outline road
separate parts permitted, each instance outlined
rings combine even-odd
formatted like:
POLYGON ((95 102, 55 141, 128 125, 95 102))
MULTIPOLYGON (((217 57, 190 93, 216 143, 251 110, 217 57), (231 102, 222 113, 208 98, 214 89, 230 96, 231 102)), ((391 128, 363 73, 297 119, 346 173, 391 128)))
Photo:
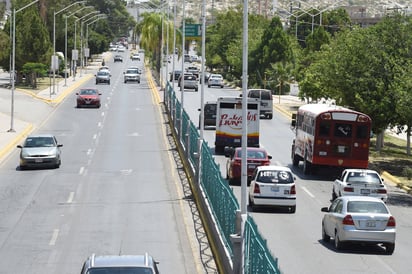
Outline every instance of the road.
MULTIPOLYGON (((308 176, 303 174, 302 168, 293 168, 290 157, 290 150, 293 137, 293 133, 290 129, 290 118, 281 113, 275 111, 273 120, 261 120, 261 133, 260 137, 261 146, 267 149, 273 158, 271 163, 280 165, 289 166, 294 172, 297 179, 297 209, 296 214, 290 214, 281 210, 264 210, 257 212, 249 212, 257 223, 259 231, 267 240, 268 247, 272 250, 274 256, 278 258, 281 270, 286 273, 412 273, 412 265, 408 262, 409 254, 409 247, 412 243, 411 229, 412 225, 412 197, 392 185, 388 185, 389 191, 389 199, 388 204, 397 221, 397 235, 396 248, 394 254, 390 256, 384 254, 383 247, 351 246, 346 250, 337 252, 331 243, 326 244, 321 241, 321 221, 323 214, 319 208, 330 205, 332 182, 338 174, 333 170, 325 169, 317 175, 308 176)), ((198 124, 200 101, 200 92, 184 91, 184 107, 194 124, 198 124)), ((223 89, 217 88, 206 88, 204 92, 204 101, 212 101, 221 96, 237 96, 241 91, 227 87, 223 89)), ((215 160, 220 165, 222 176, 226 179, 226 157, 216 155, 215 160)), ((215 130, 204 131, 204 137, 210 147, 214 147, 215 130)), ((235 194, 240 202, 240 186, 232 186, 235 194)), ((177 98, 181 98, 181 93, 176 87, 177 98)), ((276 98, 273 104, 279 103, 276 98)))
MULTIPOLYGON (((53 133, 63 145, 62 164, 59 169, 18 170, 18 149, 9 155, 0 165, 0 273, 74 273, 79 272, 85 259, 92 254, 140 254, 147 252, 160 262, 159 268, 162 273, 203 273, 193 222, 180 182, 163 121, 160 105, 156 103, 147 81, 147 76, 143 73, 141 83, 123 83, 123 70, 132 63, 125 51, 125 61, 121 63, 105 62, 110 66, 112 74, 111 85, 97 85, 102 93, 102 107, 98 109, 76 109, 75 104, 75 93, 70 94, 57 108, 16 92, 16 118, 25 119, 34 124, 36 133, 53 133)), ((0 111, 9 112, 9 94, 1 93, 0 111)), ((93 78, 85 86, 96 87, 93 78)), ((132 64, 143 68, 143 63, 137 61, 132 64)))

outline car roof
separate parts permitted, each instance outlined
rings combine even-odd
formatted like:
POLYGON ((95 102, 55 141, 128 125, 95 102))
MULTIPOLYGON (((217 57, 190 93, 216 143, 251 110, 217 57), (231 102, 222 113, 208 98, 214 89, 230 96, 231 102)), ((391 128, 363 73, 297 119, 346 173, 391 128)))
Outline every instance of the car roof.
MULTIPOLYGON (((267 151, 263 148, 253 147, 247 147, 247 151, 265 151, 265 152, 267 151)), ((243 147, 237 147, 234 149, 239 150, 243 149, 241 148, 243 147)))
POLYGON ((264 170, 276 170, 287 171, 292 173, 291 169, 288 167, 282 166, 271 165, 267 166, 261 166, 257 167, 258 172, 259 171, 264 170))
POLYGON ((376 197, 370 196, 353 196, 347 195, 349 196, 342 196, 337 198, 340 199, 346 202, 351 201, 372 201, 384 203, 382 200, 376 197))
POLYGON ((345 171, 350 172, 362 172, 367 173, 371 172, 372 173, 378 173, 377 171, 370 169, 345 169, 345 171))
POLYGON ((54 137, 54 135, 52 134, 42 133, 44 134, 32 134, 26 137, 28 138, 32 138, 47 137, 54 137))
POLYGON ((153 258, 147 254, 141 255, 92 255, 89 259, 89 267, 93 268, 94 267, 117 267, 121 266, 130 267, 152 267, 154 263, 153 258))

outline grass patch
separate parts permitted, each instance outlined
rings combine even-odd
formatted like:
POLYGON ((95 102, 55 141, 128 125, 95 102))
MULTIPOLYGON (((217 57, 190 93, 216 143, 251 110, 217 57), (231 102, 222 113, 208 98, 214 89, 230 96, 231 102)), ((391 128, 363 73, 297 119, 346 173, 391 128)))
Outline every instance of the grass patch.
POLYGON ((375 151, 376 142, 376 138, 371 138, 371 145, 369 157, 369 166, 381 172, 386 171, 394 176, 399 179, 402 184, 412 187, 412 181, 410 178, 410 170, 412 167, 412 156, 408 156, 406 153, 406 140, 404 140, 388 134, 386 134, 384 140, 384 147, 379 151, 375 151))
MULTIPOLYGON (((16 88, 24 90, 29 90, 33 92, 38 92, 51 87, 52 85, 53 87, 53 78, 45 77, 41 77, 37 78, 37 88, 33 89, 31 86, 22 84, 18 84, 17 83, 16 88)), ((62 79, 65 79, 60 76, 56 76, 55 80, 55 84, 58 85, 59 81, 62 81, 62 79)))

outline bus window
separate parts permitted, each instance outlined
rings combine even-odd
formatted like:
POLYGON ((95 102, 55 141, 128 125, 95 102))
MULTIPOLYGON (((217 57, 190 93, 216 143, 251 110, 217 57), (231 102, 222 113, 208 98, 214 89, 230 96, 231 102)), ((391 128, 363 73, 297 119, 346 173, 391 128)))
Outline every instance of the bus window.
POLYGON ((329 136, 330 132, 330 128, 331 128, 330 122, 322 121, 319 126, 319 135, 322 136, 329 136))
POLYGON ((336 122, 335 127, 334 136, 337 137, 352 137, 352 126, 351 124, 337 123, 336 122))
POLYGON ((356 137, 359 139, 367 139, 369 137, 369 133, 368 126, 364 125, 361 125, 357 126, 357 132, 356 137))

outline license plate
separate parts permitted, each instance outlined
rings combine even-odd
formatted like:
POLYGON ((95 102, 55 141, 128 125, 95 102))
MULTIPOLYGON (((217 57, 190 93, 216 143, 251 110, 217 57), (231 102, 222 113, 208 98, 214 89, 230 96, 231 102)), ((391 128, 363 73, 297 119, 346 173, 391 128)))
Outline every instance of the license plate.
POLYGON ((42 163, 44 161, 41 159, 35 159, 35 162, 38 163, 42 163))
POLYGON ((361 189, 361 194, 368 195, 366 194, 370 194, 370 189, 361 189))
POLYGON ((366 223, 366 227, 370 227, 368 228, 372 227, 376 227, 376 222, 374 221, 367 221, 366 223))
POLYGON ((248 165, 248 168, 251 169, 255 169, 256 167, 256 165, 253 165, 252 164, 248 165))
POLYGON ((271 189, 272 192, 279 192, 279 187, 275 186, 272 186, 271 189))

